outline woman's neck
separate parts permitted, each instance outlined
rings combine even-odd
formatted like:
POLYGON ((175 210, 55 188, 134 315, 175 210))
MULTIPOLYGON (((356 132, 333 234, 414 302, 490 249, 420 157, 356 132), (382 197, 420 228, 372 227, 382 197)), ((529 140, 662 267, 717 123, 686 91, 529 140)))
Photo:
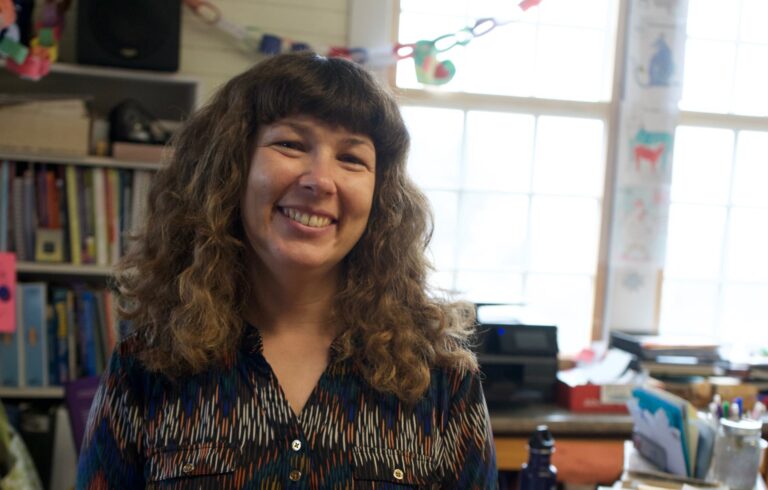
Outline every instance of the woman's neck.
POLYGON ((272 335, 286 333, 317 335, 330 335, 332 339, 337 333, 330 322, 334 299, 338 285, 338 271, 331 271, 320 273, 312 273, 306 272, 290 274, 276 274, 268 268, 258 264, 251 267, 249 271, 254 285, 251 301, 246 310, 247 319, 256 324, 263 335, 272 335))

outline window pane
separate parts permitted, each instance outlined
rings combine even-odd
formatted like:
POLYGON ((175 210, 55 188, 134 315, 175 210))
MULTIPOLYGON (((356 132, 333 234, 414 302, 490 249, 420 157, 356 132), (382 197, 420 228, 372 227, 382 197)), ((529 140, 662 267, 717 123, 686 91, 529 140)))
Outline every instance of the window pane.
MULTIPOLYGON (((756 45, 742 44, 738 49, 738 53, 735 76, 734 104, 733 111, 740 114, 762 116, 768 114, 768 97, 765 92, 768 85, 768 71, 766 67, 768 63, 768 45, 756 45)), ((768 17, 763 20, 768 21, 768 17)))
POLYGON ((527 226, 528 199, 524 197, 499 194, 491 194, 465 193, 462 198, 459 224, 461 232, 459 239, 459 268, 497 270, 521 268, 525 262, 524 249, 527 226))
POLYGON ((768 19, 768 3, 764 0, 742 0, 741 26, 740 33, 740 38, 742 42, 764 43, 768 43, 768 29, 766 29, 766 19, 768 19))
POLYGON ((722 255, 722 240, 725 230, 726 209, 724 207, 671 204, 670 209, 669 226, 667 240, 665 275, 669 277, 676 277, 710 279, 716 279, 720 273, 720 263, 722 255))
POLYGON ((731 218, 726 267, 726 276, 732 280, 755 281, 768 281, 768 260, 766 260, 766 252, 768 248, 768 227, 763 225, 768 222, 768 209, 739 208, 735 207, 731 209, 731 218))
POLYGON ((609 16, 613 7, 613 0, 591 0, 587 2, 575 2, 572 0, 548 0, 537 6, 540 22, 544 23, 551 24, 597 28, 604 28, 611 20, 609 16))
POLYGON ((589 274, 595 273, 597 243, 599 236, 600 207, 595 199, 573 198, 534 197, 532 201, 531 224, 531 269, 540 272, 561 272, 589 274))
POLYGON ((663 284, 660 323, 660 331, 665 334, 676 335, 697 335, 702 336, 715 335, 716 313, 718 300, 716 283, 685 281, 666 279, 663 284))
POLYGON ((731 97, 733 88, 733 74, 735 70, 736 49, 734 43, 688 39, 686 47, 682 97, 680 107, 684 110, 717 112, 724 113, 730 110, 731 97))
POLYGON ((527 277, 525 300, 526 321, 557 324, 558 330, 558 341, 561 351, 573 353, 577 350, 589 345, 591 329, 584 327, 591 325, 593 311, 594 293, 594 284, 592 278, 587 276, 565 276, 532 274, 527 277))
POLYGON ((425 191, 432 207, 434 218, 434 230, 429 248, 434 266, 439 270, 446 270, 453 269, 455 265, 458 211, 458 196, 457 192, 441 191, 425 191))
POLYGON ((766 189, 768 182, 768 133, 764 132, 742 131, 738 134, 734 181, 731 200, 735 204, 755 206, 768 206, 768 193, 766 189))
POLYGON ((462 64, 457 70, 456 78, 449 83, 456 89, 455 82, 462 82, 461 87, 468 92, 504 95, 531 96, 534 90, 535 64, 535 49, 509 49, 504 52, 504 62, 499 62, 499 46, 535 46, 537 34, 535 25, 522 24, 514 24, 514 28, 500 28, 485 36, 476 39, 465 49, 470 55, 462 57, 462 64))
POLYGON ((468 189, 489 190, 501 190, 519 192, 528 192, 530 188, 530 178, 533 148, 534 117, 529 115, 489 112, 469 111, 467 118, 467 139, 465 185, 468 189))
POLYGON ((456 288, 462 297, 472 302, 499 303, 518 303, 522 295, 522 276, 509 272, 461 270, 457 273, 456 288))
POLYGON ((722 335, 724 341, 729 341, 749 339, 751 346, 763 346, 768 345, 768 318, 765 311, 765 303, 768 296, 768 285, 732 284, 725 284, 723 291, 723 305, 721 325, 727 325, 727 335, 722 335))
POLYGON ((418 107, 405 107, 401 109, 412 139, 408 167, 409 173, 416 183, 426 188, 456 189, 459 185, 460 165, 463 125, 463 112, 459 110, 426 108, 418 107))
POLYGON ((673 161, 673 172, 671 197, 673 201, 713 204, 725 204, 728 196, 733 150, 733 134, 732 130, 680 126, 676 131, 673 161))
POLYGON ((537 68, 534 95, 540 97, 576 100, 596 101, 601 100, 604 74, 602 70, 606 52, 603 33, 600 31, 566 27, 540 26, 539 30, 537 68))
POLYGON ((535 155, 534 174, 534 192, 589 196, 596 197, 601 195, 603 183, 604 149, 603 122, 599 120, 579 118, 541 116, 538 121, 535 155))
POLYGON ((739 0, 729 0, 727 7, 722 0, 689 0, 688 5, 687 31, 689 36, 712 39, 733 40, 737 39, 740 16, 739 0))
POLYGON ((447 15, 463 16, 466 8, 466 0, 400 0, 400 7, 403 12, 415 12, 428 14, 441 13, 447 15))

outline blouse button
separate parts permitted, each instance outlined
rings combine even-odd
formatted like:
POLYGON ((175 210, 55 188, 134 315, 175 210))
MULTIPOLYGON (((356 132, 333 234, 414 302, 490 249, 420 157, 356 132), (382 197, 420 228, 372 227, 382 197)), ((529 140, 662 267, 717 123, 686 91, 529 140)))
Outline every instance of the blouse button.
POLYGON ((300 471, 298 470, 292 470, 289 474, 289 479, 294 482, 298 481, 301 477, 302 475, 300 471))
POLYGON ((398 480, 402 480, 404 476, 404 474, 402 470, 398 468, 394 470, 393 474, 394 478, 398 480))
POLYGON ((183 465, 182 470, 183 473, 188 474, 192 472, 195 468, 195 466, 191 463, 187 463, 183 465))
POLYGON ((301 449, 302 445, 301 441, 297 439, 297 440, 292 441, 291 446, 292 450, 296 452, 297 452, 301 449))

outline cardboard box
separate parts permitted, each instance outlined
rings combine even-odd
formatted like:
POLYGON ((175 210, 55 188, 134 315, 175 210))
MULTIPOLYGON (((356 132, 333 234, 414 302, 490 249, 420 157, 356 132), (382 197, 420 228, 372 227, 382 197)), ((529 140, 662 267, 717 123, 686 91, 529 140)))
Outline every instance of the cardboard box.
POLYGON ((40 101, 5 103, 0 103, 0 125, 3 129, 0 133, 0 147, 5 151, 20 153, 45 153, 72 156, 88 156, 90 129, 90 121, 83 100, 58 100, 56 101, 40 101))
POLYGON ((589 383, 585 384, 574 383, 559 373, 556 391, 556 398, 557 404, 574 412, 589 413, 611 413, 624 414, 628 413, 625 400, 631 397, 632 385, 597 385, 589 383))

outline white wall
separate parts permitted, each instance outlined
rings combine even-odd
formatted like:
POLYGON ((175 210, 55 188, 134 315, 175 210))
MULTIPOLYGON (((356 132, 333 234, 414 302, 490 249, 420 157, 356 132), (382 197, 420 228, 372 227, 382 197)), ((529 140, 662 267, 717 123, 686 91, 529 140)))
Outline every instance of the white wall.
MULTIPOLYGON (((261 32, 308 43, 312 46, 347 45, 348 19, 348 0, 210 0, 222 10, 223 18, 237 24, 256 28, 261 32)), ((234 75, 246 69, 262 57, 257 54, 250 54, 241 49, 235 40, 224 33, 201 22, 186 5, 183 10, 180 73, 197 78, 201 83, 201 102, 205 101, 219 85, 234 75)))

